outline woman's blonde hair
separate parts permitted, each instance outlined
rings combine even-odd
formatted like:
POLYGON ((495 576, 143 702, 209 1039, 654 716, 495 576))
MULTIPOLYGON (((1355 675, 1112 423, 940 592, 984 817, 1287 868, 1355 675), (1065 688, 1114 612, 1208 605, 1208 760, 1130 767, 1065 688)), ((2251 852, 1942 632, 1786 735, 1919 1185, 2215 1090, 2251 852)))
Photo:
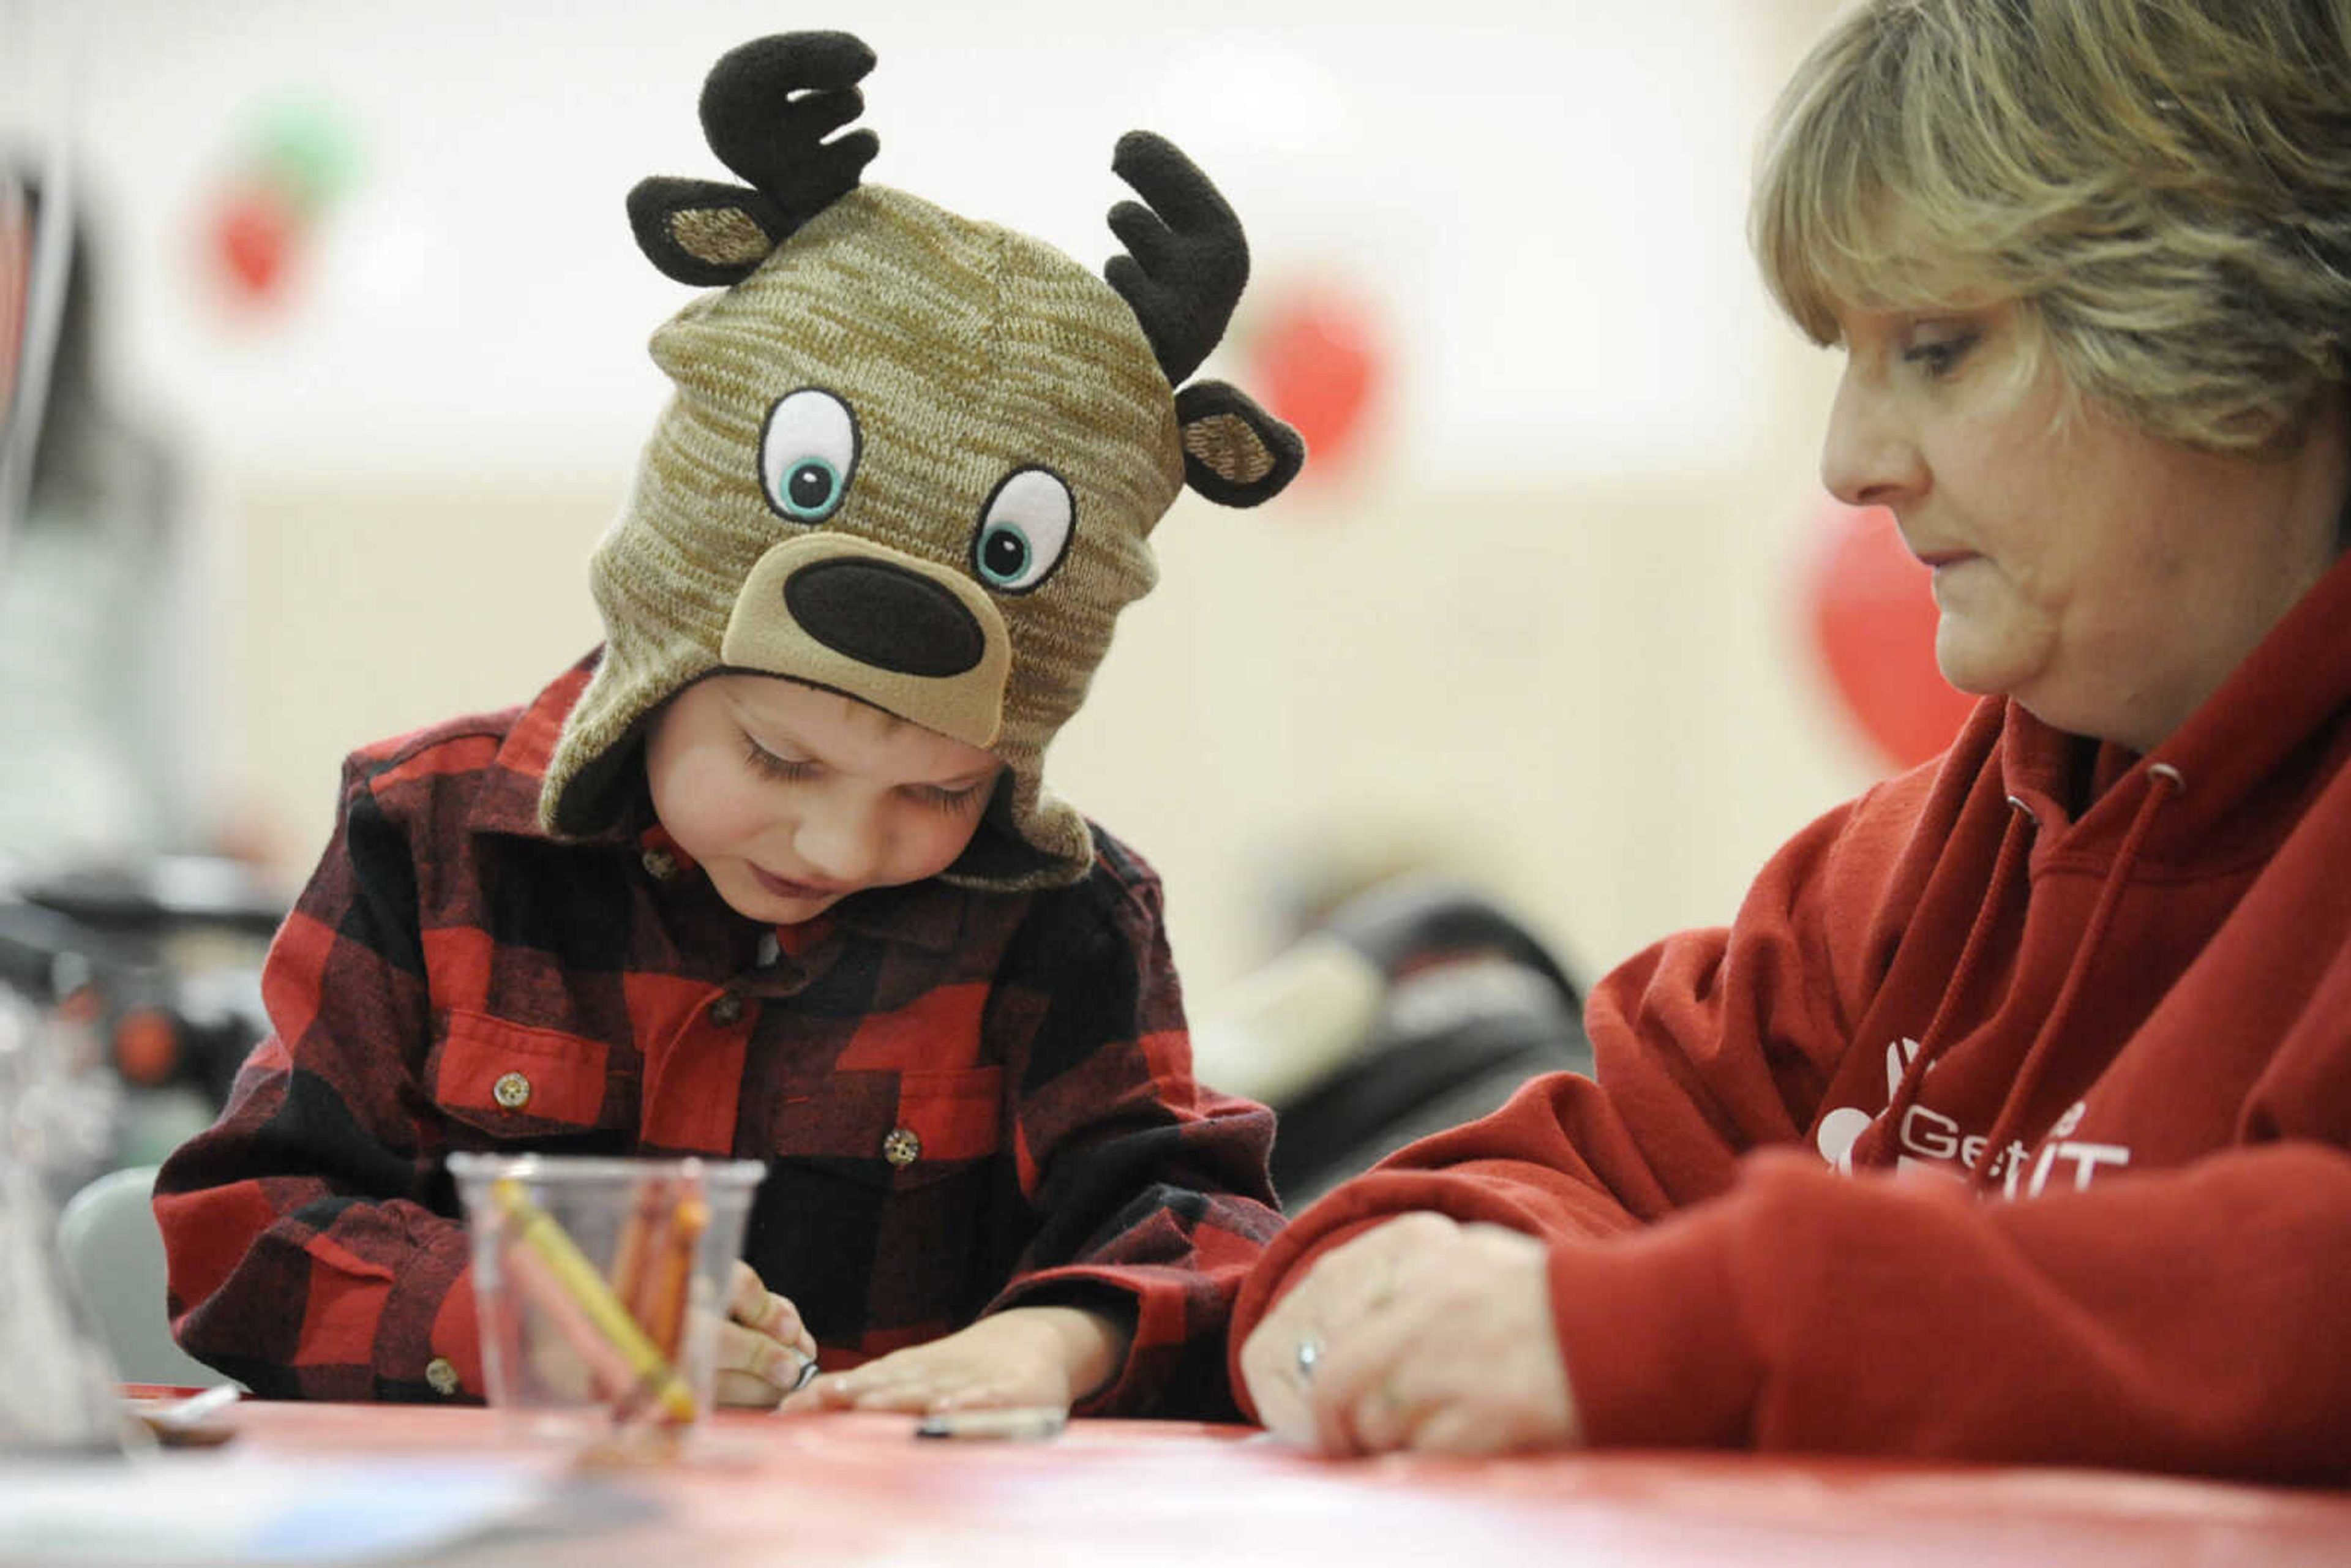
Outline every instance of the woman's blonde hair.
POLYGON ((1750 214, 1750 235, 1768 287, 1816 342, 1836 341, 1838 307, 1903 310, 1991 300, 2020 304, 2035 349, 2054 355, 2071 384, 2155 434, 2209 449, 2255 450, 2292 433, 2329 386, 2345 382, 2351 329, 2351 0, 1864 0, 1817 44, 1786 87, 1767 127, 1750 214))

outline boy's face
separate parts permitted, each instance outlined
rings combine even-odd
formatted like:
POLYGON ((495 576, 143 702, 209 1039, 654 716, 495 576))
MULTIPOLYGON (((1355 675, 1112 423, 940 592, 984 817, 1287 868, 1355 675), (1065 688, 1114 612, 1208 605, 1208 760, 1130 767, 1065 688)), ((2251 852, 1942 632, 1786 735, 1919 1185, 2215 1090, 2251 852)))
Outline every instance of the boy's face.
POLYGON ((726 903, 747 918, 778 925, 804 922, 855 891, 916 882, 944 870, 960 856, 978 827, 1001 765, 990 752, 917 727, 839 694, 767 675, 719 674, 695 682, 671 698, 656 715, 646 742, 646 767, 654 810, 665 830, 705 871, 726 903))

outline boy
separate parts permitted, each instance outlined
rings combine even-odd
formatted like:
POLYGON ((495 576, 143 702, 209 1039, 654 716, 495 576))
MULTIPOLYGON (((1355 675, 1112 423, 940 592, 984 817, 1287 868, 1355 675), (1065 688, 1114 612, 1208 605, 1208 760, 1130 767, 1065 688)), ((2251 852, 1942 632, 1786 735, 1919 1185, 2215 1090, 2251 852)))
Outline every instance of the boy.
POLYGON ((1196 1413, 1223 1406, 1222 1329, 1237 1280, 1278 1223, 1265 1172, 1270 1113, 1196 1085, 1152 872, 1042 788, 1045 744, 1077 706, 1119 610, 1154 579, 1146 535, 1186 481, 1226 505, 1269 499, 1298 469, 1298 438, 1229 386, 1182 382, 1216 342, 1247 275, 1239 225, 1206 179, 1165 141, 1130 135, 1113 167, 1159 210, 1123 203, 1108 285, 1043 246, 859 180, 873 135, 821 140, 856 117, 872 53, 845 34, 790 34, 746 44, 713 68, 700 107, 711 146, 749 185, 653 179, 629 200, 640 247, 673 278, 714 286, 654 336, 653 353, 678 388, 590 571, 607 642, 521 710, 452 722, 354 755, 331 847, 273 948, 263 987, 276 1032, 255 1051, 217 1124, 172 1155, 157 1183, 176 1333, 188 1349, 264 1395, 426 1399, 479 1393, 479 1352, 463 1233, 442 1155, 485 1147, 766 1158, 722 1343, 722 1400, 774 1405, 823 1347, 815 1402, 908 1409, 1043 1402, 1123 1413, 1196 1413))

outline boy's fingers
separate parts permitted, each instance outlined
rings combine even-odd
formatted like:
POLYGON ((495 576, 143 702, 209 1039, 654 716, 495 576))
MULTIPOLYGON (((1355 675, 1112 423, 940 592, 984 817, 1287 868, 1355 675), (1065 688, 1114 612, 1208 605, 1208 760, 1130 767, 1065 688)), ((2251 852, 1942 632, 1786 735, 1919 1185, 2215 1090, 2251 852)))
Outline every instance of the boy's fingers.
POLYGON ((798 1351, 804 1360, 814 1360, 819 1348, 802 1322, 796 1307, 788 1298, 768 1291, 755 1271, 738 1260, 730 1277, 726 1314, 731 1320, 798 1351))
POLYGON ((768 1303, 772 1297, 757 1273, 747 1262, 737 1260, 733 1264, 728 1280, 726 1315, 735 1322, 757 1328, 762 1326, 761 1321, 769 1310, 768 1303))
POLYGON ((756 1378, 771 1385, 778 1395, 792 1391, 799 1383, 810 1360, 797 1349, 743 1325, 729 1322, 719 1325, 717 1363, 720 1372, 756 1378))
POLYGON ((713 1397, 715 1405, 726 1407, 772 1409, 782 1400, 784 1391, 764 1379, 741 1371, 720 1370, 715 1377, 713 1397))

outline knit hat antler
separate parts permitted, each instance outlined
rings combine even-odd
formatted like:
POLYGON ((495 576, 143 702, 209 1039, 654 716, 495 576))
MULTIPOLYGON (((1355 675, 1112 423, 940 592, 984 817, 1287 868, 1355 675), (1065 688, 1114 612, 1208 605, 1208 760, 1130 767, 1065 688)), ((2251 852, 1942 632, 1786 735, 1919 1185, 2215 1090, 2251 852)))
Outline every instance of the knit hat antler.
POLYGON ((1252 506, 1280 493, 1303 462, 1299 436, 1233 386, 1187 378, 1217 343, 1247 280, 1248 253, 1238 222, 1212 184, 1174 145, 1143 131, 1121 138, 1112 167, 1144 200, 1116 206, 1110 225, 1127 248, 1101 279, 1042 243, 859 180, 879 143, 865 129, 824 141, 859 116, 872 51, 845 33, 800 33, 759 39, 728 53, 706 78, 700 111, 710 147, 749 186, 654 178, 632 192, 628 211, 642 249, 669 277, 722 290, 695 299, 654 335, 652 352, 677 390, 649 441, 632 496, 590 563, 608 641, 593 677, 559 739, 539 801, 542 822, 559 835, 589 832, 611 819, 645 719, 684 684, 718 670, 778 675, 838 690, 1001 758, 1008 774, 952 881, 1006 889, 1048 885, 1083 876, 1093 854, 1083 821, 1041 785, 1044 748, 1081 701, 1120 610, 1156 579, 1147 536, 1185 483, 1222 505, 1252 506))

